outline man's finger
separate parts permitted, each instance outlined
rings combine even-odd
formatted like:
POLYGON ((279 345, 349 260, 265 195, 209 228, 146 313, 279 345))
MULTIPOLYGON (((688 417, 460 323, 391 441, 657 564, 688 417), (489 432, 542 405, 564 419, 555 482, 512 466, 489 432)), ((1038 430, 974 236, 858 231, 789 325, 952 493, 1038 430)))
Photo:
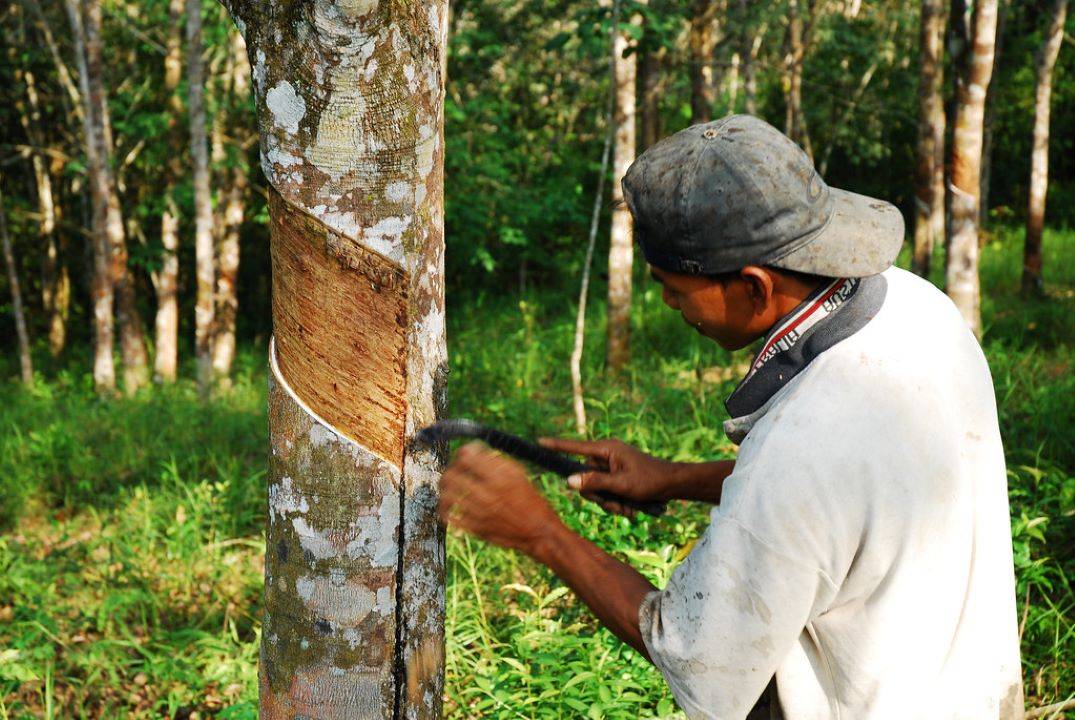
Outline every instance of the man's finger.
POLYGON ((576 440, 560 438, 540 438, 539 442, 542 446, 552 450, 604 460, 607 462, 610 450, 608 441, 603 440, 595 441, 576 440))

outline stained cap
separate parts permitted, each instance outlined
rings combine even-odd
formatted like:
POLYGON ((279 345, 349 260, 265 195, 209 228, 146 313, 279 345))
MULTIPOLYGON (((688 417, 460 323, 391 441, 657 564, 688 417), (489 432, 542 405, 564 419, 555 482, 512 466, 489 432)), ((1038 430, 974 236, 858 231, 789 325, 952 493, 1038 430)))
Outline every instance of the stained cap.
POLYGON ((801 148, 770 124, 750 115, 733 115, 715 121, 694 125, 654 144, 637 158, 622 179, 623 194, 634 219, 634 234, 649 264, 665 270, 690 274, 714 274, 735 271, 749 265, 765 265, 830 277, 862 277, 880 273, 892 265, 904 241, 904 222, 899 210, 888 202, 827 186, 801 148))

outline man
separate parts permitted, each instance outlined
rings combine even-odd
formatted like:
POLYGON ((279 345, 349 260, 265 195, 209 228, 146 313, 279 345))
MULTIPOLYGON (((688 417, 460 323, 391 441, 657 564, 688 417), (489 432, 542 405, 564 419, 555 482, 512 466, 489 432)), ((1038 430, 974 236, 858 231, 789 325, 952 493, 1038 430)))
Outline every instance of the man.
POLYGON ((663 462, 619 442, 546 441, 548 447, 584 455, 608 471, 587 473, 570 483, 586 495, 601 490, 640 500, 681 498, 716 503, 711 524, 661 592, 631 568, 569 531, 531 485, 520 465, 474 446, 465 446, 443 476, 441 512, 444 519, 495 544, 519 550, 552 568, 612 631, 659 667, 681 707, 692 718, 784 717, 790 720, 829 718, 976 719, 1023 716, 1006 477, 991 377, 981 349, 946 296, 918 277, 891 267, 903 241, 903 223, 897 209, 886 203, 826 186, 801 150, 772 127, 750 116, 734 116, 684 130, 645 151, 622 181, 638 241, 668 304, 701 333, 731 350, 764 338, 745 378, 727 400, 726 433, 740 445, 737 461, 687 465, 663 462))

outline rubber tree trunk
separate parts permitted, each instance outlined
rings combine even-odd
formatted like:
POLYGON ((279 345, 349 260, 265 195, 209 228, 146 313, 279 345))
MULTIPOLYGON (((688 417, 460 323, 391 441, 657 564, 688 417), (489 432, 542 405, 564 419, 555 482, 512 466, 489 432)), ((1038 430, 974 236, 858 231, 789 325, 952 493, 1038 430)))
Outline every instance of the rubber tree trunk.
POLYGON ((30 386, 33 382, 33 371, 29 340, 15 258, 8 231, 2 192, 3 180, 0 176, 0 242, 2 246, 11 297, 17 337, 20 366, 20 375, 23 383, 30 386))
MULTIPOLYGON (((212 347, 212 365, 215 382, 224 385, 228 384, 236 346, 235 332, 238 309, 237 284, 240 260, 240 233, 245 213, 248 170, 245 163, 235 163, 227 171, 228 177, 216 261, 215 323, 212 347)), ((230 42, 231 55, 228 62, 230 93, 233 105, 237 100, 243 107, 248 103, 249 89, 249 67, 245 60, 246 50, 241 34, 233 33, 230 42)))
POLYGON ((104 85, 101 28, 102 11, 100 0, 82 0, 82 8, 89 100, 92 106, 95 130, 93 137, 96 144, 102 183, 107 191, 105 213, 105 227, 111 255, 111 278, 114 289, 116 320, 120 336, 120 348, 123 365, 124 391, 131 395, 148 382, 148 357, 145 345, 143 324, 136 305, 134 281, 129 269, 123 216, 111 166, 113 143, 106 90, 104 85))
POLYGON ((102 12, 100 0, 82 0, 89 96, 94 112, 94 123, 100 129, 93 135, 97 144, 103 183, 107 186, 106 229, 111 255, 111 274, 115 295, 116 322, 120 336, 120 349, 123 366, 124 391, 131 395, 148 382, 148 356, 145 344, 143 324, 137 308, 134 281, 128 266, 128 256, 123 216, 111 166, 113 143, 107 97, 104 83, 101 26, 102 12))
POLYGON ((946 120, 943 103, 943 47, 946 19, 946 6, 944 0, 922 0, 921 9, 918 139, 916 148, 914 250, 912 262, 913 270, 922 277, 929 277, 933 248, 944 241, 944 160, 946 120))
POLYGON ((108 231, 109 174, 100 154, 104 131, 102 123, 97 119, 94 105, 90 98, 89 76, 81 0, 65 0, 65 8, 71 25, 75 59, 78 71, 84 142, 92 204, 92 230, 91 234, 92 258, 91 300, 94 332, 93 373, 95 387, 98 392, 111 392, 115 387, 115 372, 113 355, 114 329, 113 307, 114 295, 111 271, 111 250, 108 231))
POLYGON ((212 365, 211 348, 214 319, 214 294, 215 272, 213 233, 213 221, 207 136, 204 103, 204 71, 201 10, 201 0, 186 0, 186 13, 188 104, 190 135, 190 153, 192 158, 195 219, 194 241, 196 274, 195 323, 195 347, 198 387, 204 395, 212 384, 212 365))
POLYGON ((57 231, 58 209, 54 198, 52 178, 45 148, 48 142, 42 132, 44 126, 34 73, 25 70, 21 75, 26 88, 28 106, 26 110, 19 113, 20 120, 29 139, 38 149, 30 156, 34 175, 39 217, 40 246, 43 250, 41 274, 42 307, 46 315, 48 341, 50 354, 57 358, 62 352, 66 343, 66 326, 70 303, 70 277, 62 256, 61 240, 57 231))
POLYGON ((178 124, 183 112, 183 104, 179 95, 179 85, 182 75, 182 49, 184 0, 169 0, 169 23, 164 61, 164 90, 168 97, 171 155, 165 168, 164 191, 164 208, 162 212, 160 234, 162 249, 160 266, 153 277, 157 301, 155 324, 155 339, 154 376, 160 382, 173 382, 177 375, 179 310, 178 306, 179 242, 179 212, 175 194, 175 187, 182 173, 182 139, 178 124))
MULTIPOLYGON (((636 136, 635 131, 637 54, 633 52, 624 58, 624 54, 630 46, 627 36, 621 32, 614 36, 615 67, 614 78, 616 98, 612 185, 612 204, 608 269, 608 286, 606 356, 606 365, 611 372, 618 373, 629 359, 629 332, 632 286, 633 246, 631 216, 622 195, 621 181, 636 156, 636 136)), ((641 23, 638 15, 632 18, 632 23, 641 23)))
POLYGON ((691 12, 688 41, 690 54, 691 99, 691 124, 711 121, 714 110, 715 94, 715 85, 713 69, 713 58, 716 34, 714 29, 718 8, 717 0, 694 0, 691 12))
POLYGON ((262 167, 269 184, 274 339, 270 349, 269 431, 271 444, 264 613, 259 679, 262 718, 439 718, 443 683, 444 544, 435 513, 441 457, 407 440, 442 412, 447 374, 443 302, 443 104, 447 10, 444 0, 401 3, 331 0, 276 4, 271 11, 255 0, 232 0, 228 7, 247 43, 260 131, 262 167))
POLYGON ((661 79, 664 49, 651 48, 641 54, 638 70, 640 76, 639 80, 640 92, 640 140, 639 149, 644 150, 654 144, 659 140, 661 132, 660 121, 660 109, 661 79))
POLYGON ((998 16, 991 81, 986 95, 983 126, 983 148, 980 181, 979 223, 982 228, 987 227, 991 182, 992 154, 996 108, 997 82, 1003 51, 1008 4, 1007 0, 1001 0, 998 4, 998 16))
POLYGON ((1025 293, 1039 292, 1043 289, 1042 272, 1042 240, 1048 184, 1048 163, 1050 124, 1050 112, 1053 71, 1064 36, 1064 28, 1067 10, 1067 0, 1053 0, 1048 30, 1044 42, 1037 55, 1037 76, 1035 90, 1035 109, 1031 158, 1031 171, 1028 198, 1028 207, 1022 279, 1022 288, 1025 293))
POLYGON ((977 337, 981 335, 979 268, 979 197, 984 118, 984 101, 991 78, 997 18, 997 0, 979 0, 974 6, 969 53, 967 58, 965 75, 957 81, 955 118, 951 154, 951 178, 949 186, 951 213, 951 230, 946 270, 947 292, 977 337))
POLYGON ((786 103, 785 132, 791 139, 802 147, 809 157, 813 158, 813 150, 802 105, 802 79, 806 48, 806 34, 802 10, 798 0, 788 0, 788 51, 785 62, 785 97, 786 103))

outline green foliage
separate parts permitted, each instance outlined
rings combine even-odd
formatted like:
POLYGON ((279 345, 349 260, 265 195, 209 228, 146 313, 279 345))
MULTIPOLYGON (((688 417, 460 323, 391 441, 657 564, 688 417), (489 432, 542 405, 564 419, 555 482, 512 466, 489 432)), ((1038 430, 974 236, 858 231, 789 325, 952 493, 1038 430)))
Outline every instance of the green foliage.
MULTIPOLYGON (((264 520, 265 412, 264 347, 245 348, 235 388, 202 406, 190 381, 147 391, 133 399, 99 400, 86 377, 65 374, 26 390, 12 382, 0 388, 0 496, 22 498, 22 506, 4 503, 6 534, 0 536, 0 717, 186 717, 191 711, 237 720, 256 718, 256 675, 264 520)), ((1017 293, 1020 232, 1001 227, 984 248, 986 352, 994 375, 1008 462, 1024 668, 1029 701, 1036 704, 1064 699, 1075 682, 1075 475, 1073 351, 1069 320, 1075 308, 1075 232, 1046 234, 1048 299, 1025 301, 1017 293)), ((448 540, 446 708, 450 717, 603 718, 680 717, 659 673, 602 627, 548 570, 514 554, 453 534, 448 540)), ((583 373, 592 436, 617 436, 662 456, 688 461, 732 456, 733 449, 721 431, 724 398, 737 381, 749 353, 726 353, 693 332, 663 305, 654 285, 639 274, 633 318, 634 359, 621 383, 601 375, 602 323, 590 322, 583 373)), ((568 433, 572 423, 567 362, 573 331, 573 309, 563 293, 545 290, 514 299, 511 294, 450 296, 451 413, 479 418, 526 434, 568 433)), ((678 503, 667 518, 630 521, 607 514, 566 491, 558 478, 537 479, 566 522, 662 585, 709 521, 706 506, 678 503)), ((590 317, 604 315, 597 302, 590 317)))

